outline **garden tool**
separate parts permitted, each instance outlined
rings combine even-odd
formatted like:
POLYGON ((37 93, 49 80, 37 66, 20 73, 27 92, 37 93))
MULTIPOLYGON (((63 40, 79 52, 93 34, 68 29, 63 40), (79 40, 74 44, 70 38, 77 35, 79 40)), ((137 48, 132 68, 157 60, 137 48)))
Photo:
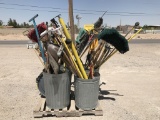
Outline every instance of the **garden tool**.
POLYGON ((58 74, 59 72, 60 67, 59 66, 58 62, 59 60, 59 56, 58 58, 57 54, 59 47, 55 45, 52 44, 48 44, 47 50, 49 61, 48 63, 51 64, 52 68, 53 69, 55 74, 58 74))
POLYGON ((89 39, 89 35, 88 31, 83 28, 81 28, 78 35, 76 39, 76 48, 79 56, 81 54, 89 39))
POLYGON ((74 74, 75 72, 75 75, 78 75, 79 77, 83 77, 81 73, 79 72, 81 71, 77 71, 80 69, 77 69, 78 67, 74 60, 74 59, 70 51, 69 50, 69 49, 65 41, 64 42, 64 38, 60 38, 56 37, 57 38, 56 41, 57 39, 60 43, 61 44, 65 47, 64 48, 63 54, 64 58, 61 60, 65 62, 67 66, 71 66, 72 68, 71 72, 72 70, 74 74), (68 63, 70 64, 67 64, 68 63))
POLYGON ((49 51, 53 58, 54 58, 57 62, 59 58, 57 54, 57 53, 59 49, 59 46, 52 44, 48 44, 47 52, 48 51, 49 51))
POLYGON ((85 64, 86 70, 88 66, 88 64, 89 66, 91 62, 91 58, 93 53, 92 52, 94 51, 89 50, 89 51, 87 55, 85 64))
POLYGON ((95 67, 98 63, 103 57, 103 52, 105 48, 104 46, 106 45, 102 45, 101 48, 102 49, 98 51, 98 54, 100 54, 96 56, 94 60, 94 65, 95 67))
MULTIPOLYGON (((108 49, 109 51, 104 55, 103 59, 96 64, 95 68, 97 68, 99 67, 105 62, 114 54, 117 52, 116 47, 114 46, 115 48, 112 51, 110 51, 111 50, 111 48, 108 49)), ((128 35, 129 32, 131 32, 131 30, 135 29, 136 28, 139 26, 139 22, 136 22, 132 29, 126 34, 125 37, 128 35)), ((128 39, 128 41, 131 40, 135 35, 139 33, 136 33, 128 39)), ((113 43, 111 43, 113 45, 113 43)), ((115 44, 115 43, 114 43, 115 44)), ((120 48, 120 47, 119 48, 120 48)), ((123 53, 123 52, 122 53, 123 53)))
POLYGON ((102 41, 99 46, 95 53, 95 56, 93 56, 93 64, 96 64, 96 62, 98 58, 99 57, 104 45, 104 42, 102 41))
POLYGON ((92 33, 88 41, 80 55, 80 59, 86 51, 87 51, 88 47, 92 45, 93 42, 97 40, 98 43, 98 40, 94 38, 97 38, 96 32, 97 34, 97 29, 101 29, 100 28, 103 23, 103 18, 101 18, 104 16, 107 11, 102 15, 103 16, 99 18, 95 23, 94 25, 94 29, 90 31, 92 33))
POLYGON ((89 79, 93 79, 94 75, 93 77, 94 73, 94 65, 92 61, 91 61, 90 65, 90 69, 88 77, 89 79))
POLYGON ((94 29, 100 28, 103 23, 103 18, 102 18, 106 13, 108 11, 104 12, 104 13, 94 24, 94 29))
POLYGON ((59 49, 58 50, 57 55, 59 58, 62 54, 64 48, 63 45, 60 45, 59 49))
MULTIPOLYGON (((139 26, 139 22, 136 22, 135 24, 129 32, 127 33, 126 34, 124 37, 128 37, 127 36, 131 31, 139 26)), ((116 48, 115 47, 112 51, 111 53, 110 51, 110 55, 113 51, 115 51, 116 48)))
POLYGON ((101 55, 95 64, 95 69, 97 65, 103 60, 104 56, 107 51, 106 50, 104 46, 104 50, 103 50, 101 55))
POLYGON ((109 29, 105 28, 103 31, 98 34, 98 39, 100 40, 101 39, 107 42, 108 43, 109 43, 115 47, 120 53, 124 53, 128 51, 129 51, 128 41, 124 38, 126 37, 124 37, 117 32, 117 30, 113 29, 109 29))
POLYGON ((47 51, 49 60, 49 64, 51 65, 54 72, 54 74, 58 74, 59 72, 59 67, 58 63, 53 57, 50 52, 51 51, 47 51))
MULTIPOLYGON (((128 31, 124 37, 125 37, 134 29, 139 26, 139 22, 136 22, 135 24, 130 31, 128 31)), ((117 48, 115 47, 111 53, 117 48)), ((118 35, 117 34, 117 36, 118 36, 118 35)))
POLYGON ((128 31, 126 35, 123 37, 125 37, 134 29, 139 26, 139 22, 136 22, 135 24, 130 31, 128 31))
POLYGON ((111 49, 113 48, 109 47, 111 46, 106 43, 103 51, 101 55, 101 56, 97 62, 95 66, 95 69, 97 69, 100 64, 103 63, 109 54, 111 49))
POLYGON ((55 32, 59 34, 60 35, 61 35, 60 31, 59 31, 61 27, 56 28, 50 27, 49 26, 48 30, 46 30, 40 34, 41 37, 45 36, 47 34, 51 35, 52 31, 54 34, 55 32))
POLYGON ((90 36, 88 41, 87 42, 87 43, 84 48, 80 55, 80 59, 82 57, 89 47, 93 42, 95 39, 96 41, 97 36, 95 34, 91 34, 91 36, 90 36))
MULTIPOLYGON (((79 69, 77 64, 74 60, 74 58, 72 54, 69 49, 69 48, 66 43, 70 43, 68 40, 68 38, 66 42, 65 41, 65 37, 64 39, 61 35, 60 37, 56 37, 56 41, 57 39, 61 45, 62 43, 64 47, 64 50, 66 54, 68 57, 69 58, 65 60, 70 60, 68 61, 72 66, 72 70, 73 68, 75 72, 76 71, 77 74, 75 74, 79 76, 77 77, 83 78, 83 76, 80 70, 79 69)), ((52 22, 55 22, 53 24, 57 26, 59 26, 55 20, 56 19, 53 20, 52 18, 52 22)), ((56 17, 58 17, 57 15, 56 17)), ((64 26, 64 23, 63 24, 64 26)), ((65 29, 66 31, 66 28, 65 29)))
MULTIPOLYGON (((72 41, 71 44, 71 48, 74 56, 76 60, 75 67, 77 63, 77 65, 77 69, 79 69, 79 70, 82 75, 84 79, 88 79, 88 77, 85 71, 82 63, 79 57, 75 47, 72 41)), ((55 17, 58 17, 60 23, 63 29, 64 35, 65 33, 66 38, 70 40, 71 38, 71 37, 67 29, 63 19, 59 16, 61 15, 59 15, 55 17)), ((69 47, 67 46, 66 46, 67 48, 69 47)), ((72 56, 72 55, 73 54, 69 55, 72 56)), ((70 53, 69 49, 68 50, 70 53)))
POLYGON ((97 52, 99 51, 100 47, 102 44, 103 43, 101 43, 96 50, 97 51, 94 51, 95 47, 94 49, 92 48, 91 50, 91 47, 87 55, 86 63, 85 64, 87 69, 89 65, 90 65, 91 59, 94 65, 95 63, 94 64, 95 60, 95 55, 99 56, 98 55, 97 52), (88 56, 89 56, 89 57, 88 58, 88 56))
POLYGON ((66 65, 72 72, 74 75, 79 76, 78 73, 78 72, 74 66, 73 62, 72 62, 65 52, 61 53, 64 54, 62 56, 62 60, 66 65))
MULTIPOLYGON (((126 37, 131 31, 139 26, 139 22, 136 22, 135 24, 129 32, 125 34, 127 35, 123 36, 126 37)), ((116 48, 115 47, 112 51, 111 53, 110 51, 110 55, 113 51, 115 51, 116 48)))
MULTIPOLYGON (((38 39, 36 34, 36 30, 35 29, 31 29, 31 31, 30 29, 27 35, 28 38, 33 42, 34 42, 38 43, 38 39)), ((37 25, 38 35, 39 33, 39 35, 47 29, 46 26, 47 25, 43 22, 37 25)))
MULTIPOLYGON (((48 32, 48 22, 46 22, 46 25, 47 29, 46 29, 48 32)), ((47 33, 47 35, 48 35, 48 34, 47 33)))
MULTIPOLYGON (((110 58, 115 54, 118 50, 115 49, 115 50, 111 52, 105 60, 100 64, 98 68, 110 58)), ((135 34, 131 36, 128 40, 129 41, 135 37, 138 33, 142 31, 142 28, 140 28, 135 34)))
POLYGON ((78 36, 76 38, 76 44, 80 44, 82 42, 83 38, 87 32, 88 31, 83 28, 82 27, 79 31, 78 36))
POLYGON ((65 50, 66 52, 66 50, 62 42, 60 41, 62 41, 60 37, 56 36, 54 38, 56 41, 58 45, 59 46, 60 46, 57 52, 58 59, 59 57, 61 60, 62 61, 66 64, 69 69, 76 75, 77 75, 77 70, 76 72, 75 67, 73 63, 68 54, 66 54, 65 50))
POLYGON ((33 21, 34 29, 35 29, 38 42, 38 46, 39 45, 42 56, 44 63, 45 64, 46 63, 46 59, 44 55, 44 51, 41 44, 40 39, 38 32, 37 26, 36 25, 35 18, 38 17, 38 14, 36 15, 29 20, 29 22, 33 21))

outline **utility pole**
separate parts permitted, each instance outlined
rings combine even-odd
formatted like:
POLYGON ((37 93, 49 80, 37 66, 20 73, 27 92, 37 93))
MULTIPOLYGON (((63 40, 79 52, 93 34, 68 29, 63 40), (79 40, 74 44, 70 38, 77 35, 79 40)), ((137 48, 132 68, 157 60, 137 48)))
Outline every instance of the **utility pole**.
POLYGON ((121 18, 120 20, 120 32, 121 30, 121 18))
POLYGON ((69 20, 70 24, 70 28, 71 38, 74 44, 75 44, 75 36, 74 27, 74 23, 73 10, 73 0, 68 0, 69 4, 69 18, 70 22, 69 20))

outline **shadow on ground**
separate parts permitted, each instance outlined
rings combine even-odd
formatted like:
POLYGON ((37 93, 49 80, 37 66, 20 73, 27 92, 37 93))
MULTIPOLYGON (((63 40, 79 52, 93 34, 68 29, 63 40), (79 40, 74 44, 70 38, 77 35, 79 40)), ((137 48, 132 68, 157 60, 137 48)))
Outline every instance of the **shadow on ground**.
MULTIPOLYGON (((114 101, 117 100, 113 97, 107 97, 107 95, 119 96, 123 96, 124 95, 120 95, 119 93, 112 93, 112 91, 115 92, 113 91, 118 91, 116 90, 102 90, 99 86, 99 100, 110 100, 114 101)), ((100 86, 101 86, 101 85, 100 84, 100 86)))

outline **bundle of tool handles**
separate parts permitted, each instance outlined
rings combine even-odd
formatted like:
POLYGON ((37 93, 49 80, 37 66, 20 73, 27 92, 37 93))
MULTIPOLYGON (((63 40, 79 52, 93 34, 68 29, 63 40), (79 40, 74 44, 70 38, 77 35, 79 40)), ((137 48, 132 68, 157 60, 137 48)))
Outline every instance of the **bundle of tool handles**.
MULTIPOLYGON (((38 48, 36 49, 39 53, 39 54, 42 58, 44 67, 44 71, 53 74, 59 74, 63 72, 67 69, 71 71, 74 75, 78 77, 86 80, 89 79, 93 79, 94 75, 94 71, 99 69, 110 57, 118 51, 121 53, 125 53, 129 50, 128 41, 130 40, 142 30, 143 29, 139 29, 134 35, 127 39, 125 38, 128 34, 129 32, 127 33, 125 37, 121 35, 114 29, 110 29, 102 28, 101 26, 103 22, 103 20, 101 16, 95 24, 94 23, 94 27, 92 30, 88 31, 84 29, 83 28, 84 33, 78 36, 79 38, 75 44, 71 38, 70 34, 63 19, 59 15, 52 19, 51 18, 52 26, 48 28, 48 24, 46 21, 46 24, 42 23, 37 26, 36 27, 35 19, 38 15, 37 13, 37 15, 30 19, 29 22, 33 21, 34 27, 35 28, 28 33, 28 37, 33 41, 38 43, 38 48), (81 57, 85 55, 86 55, 86 59, 84 63, 83 62, 81 57), (59 22, 55 21, 57 17, 59 22), (38 38, 35 38, 35 34, 36 36, 38 38), (88 71, 90 72, 85 72, 88 71)), ((132 30, 139 26, 139 23, 137 22, 132 29, 132 30)))

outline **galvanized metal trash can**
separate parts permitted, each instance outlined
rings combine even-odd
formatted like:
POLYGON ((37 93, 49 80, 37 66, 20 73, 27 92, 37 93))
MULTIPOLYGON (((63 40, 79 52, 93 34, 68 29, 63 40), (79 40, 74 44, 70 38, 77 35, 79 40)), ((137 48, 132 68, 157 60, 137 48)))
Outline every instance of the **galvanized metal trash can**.
POLYGON ((96 76, 92 79, 85 80, 80 78, 75 77, 75 83, 74 88, 75 86, 75 105, 79 108, 85 110, 91 110, 95 108, 96 108, 96 107, 98 103, 99 90, 100 74, 98 73, 96 73, 96 76))
POLYGON ((70 88, 71 78, 71 74, 67 69, 65 73, 57 74, 50 74, 43 72, 44 84, 45 89, 46 105, 47 106, 52 109, 62 109, 68 106, 70 102, 70 88))
POLYGON ((43 72, 41 73, 40 74, 36 79, 37 86, 40 92, 41 96, 45 97, 45 93, 44 84, 43 72))

